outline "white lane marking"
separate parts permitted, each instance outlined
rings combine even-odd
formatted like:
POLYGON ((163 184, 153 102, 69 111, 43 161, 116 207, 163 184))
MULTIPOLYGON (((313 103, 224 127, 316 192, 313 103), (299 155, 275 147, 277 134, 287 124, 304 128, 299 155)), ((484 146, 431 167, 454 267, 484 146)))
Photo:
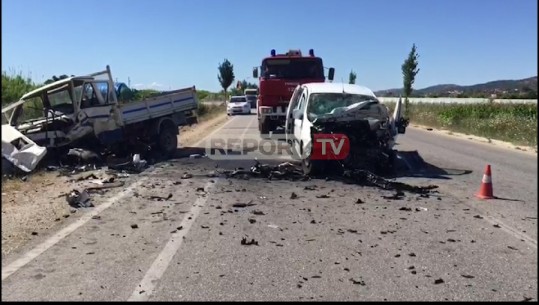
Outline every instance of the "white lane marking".
POLYGON ((76 221, 62 229, 42 243, 36 246, 36 247, 24 254, 19 258, 8 265, 2 268, 2 281, 3 281, 18 270, 27 264, 76 230, 90 220, 93 216, 97 215, 104 210, 108 208, 113 204, 124 197, 130 192, 137 188, 149 178, 145 178, 138 181, 119 193, 112 197, 103 204, 97 206, 89 213, 82 216, 76 221))
MULTIPOLYGON (((157 258, 156 258, 140 283, 133 292, 128 301, 147 301, 154 291, 156 285, 167 269, 170 263, 182 244, 184 238, 187 234, 200 212, 203 208, 209 196, 204 197, 199 197, 195 202, 190 211, 190 218, 186 216, 181 223, 182 230, 173 233, 171 237, 157 258)), ((213 188, 217 183, 219 179, 215 179, 215 183, 207 182, 204 188, 207 192, 213 188)))
MULTIPOLYGON (((190 218, 186 216, 179 225, 183 227, 180 231, 173 233, 171 237, 161 252, 154 261, 139 284, 135 289, 127 301, 147 301, 153 293, 158 282, 166 271, 175 254, 177 253, 182 244, 184 238, 188 233, 192 225, 205 205, 208 199, 208 195, 204 197, 199 197, 194 203, 189 214, 190 218)), ((226 125, 235 120, 235 117, 211 133, 202 140, 194 145, 198 147, 205 139, 209 138, 225 127, 226 125)), ((203 187, 208 193, 218 183, 219 179, 214 179, 214 182, 209 182, 203 187)), ((240 137, 243 137, 252 123, 251 121, 240 137)))
POLYGON ((499 225, 502 230, 516 238, 526 241, 529 245, 535 249, 537 249, 537 240, 535 240, 527 235, 512 227, 507 225, 500 220, 491 216, 484 216, 484 219, 488 222, 494 225, 499 225))
MULTIPOLYGON (((103 204, 96 207, 90 212, 82 216, 78 220, 64 228, 49 238, 45 241, 23 255, 5 267, 2 268, 2 281, 3 281, 14 273, 50 248, 89 221, 92 217, 97 215, 125 196, 134 189, 136 189, 151 177, 147 177, 137 181, 126 189, 113 197, 103 204)), ((206 139, 219 131, 233 120, 230 120, 199 141, 195 146, 199 145, 206 139)))

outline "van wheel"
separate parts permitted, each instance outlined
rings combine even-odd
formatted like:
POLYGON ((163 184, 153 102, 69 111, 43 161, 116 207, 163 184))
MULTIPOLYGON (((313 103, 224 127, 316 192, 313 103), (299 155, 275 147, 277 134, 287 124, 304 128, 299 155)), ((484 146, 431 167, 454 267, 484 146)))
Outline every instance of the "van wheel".
POLYGON ((177 148, 178 142, 177 134, 175 129, 172 124, 165 124, 162 128, 159 134, 158 143, 159 148, 163 154, 167 157, 171 157, 177 148))
POLYGON ((318 175, 322 173, 324 169, 324 165, 321 160, 311 160, 309 156, 306 158, 302 159, 302 169, 304 174, 314 176, 318 175))

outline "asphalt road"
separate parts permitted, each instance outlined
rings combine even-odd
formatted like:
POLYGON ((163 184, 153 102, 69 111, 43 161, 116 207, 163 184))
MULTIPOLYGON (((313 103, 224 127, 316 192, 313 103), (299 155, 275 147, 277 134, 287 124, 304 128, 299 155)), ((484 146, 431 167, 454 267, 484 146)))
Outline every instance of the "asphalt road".
MULTIPOLYGON (((267 154, 255 151, 243 156, 243 160, 215 160, 211 158, 180 158, 159 164, 138 175, 127 178, 126 188, 114 190, 102 196, 94 195, 95 208, 86 208, 84 216, 70 223, 60 231, 41 236, 2 261, 2 300, 77 300, 238 301, 318 300, 339 301, 424 301, 537 300, 537 156, 441 135, 410 127, 399 139, 397 148, 405 157, 415 150, 428 165, 396 180, 416 185, 437 184, 440 192, 425 198, 408 192, 402 200, 384 199, 395 192, 329 180, 294 181, 242 180, 208 176, 212 171, 252 166, 254 156, 263 161, 267 154), (492 165, 494 194, 503 199, 481 200, 475 198, 486 163, 492 165), (256 241, 259 245, 242 245, 242 238, 256 241), (171 199, 159 201, 148 198, 155 195, 169 197, 171 199), (193 174, 191 179, 180 179, 184 173, 193 174), (233 207, 239 203, 253 203, 246 207, 233 207)), ((258 139, 256 115, 234 117, 196 146, 227 144, 234 151, 243 145, 225 139, 258 139)), ((183 148, 190 153, 205 149, 183 148)), ((282 156, 268 162, 287 160, 282 156)))

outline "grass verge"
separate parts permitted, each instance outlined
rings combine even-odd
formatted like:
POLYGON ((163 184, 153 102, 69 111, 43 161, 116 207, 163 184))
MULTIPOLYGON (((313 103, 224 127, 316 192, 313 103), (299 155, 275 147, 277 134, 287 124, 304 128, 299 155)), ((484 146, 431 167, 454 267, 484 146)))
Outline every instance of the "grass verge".
MULTIPOLYGON (((517 145, 523 145, 537 148, 537 105, 531 104, 506 104, 496 103, 462 104, 453 103, 447 104, 415 103, 410 105, 409 112, 409 118, 411 123, 467 134, 508 142, 517 145)), ((385 103, 392 112, 396 103, 385 103)))

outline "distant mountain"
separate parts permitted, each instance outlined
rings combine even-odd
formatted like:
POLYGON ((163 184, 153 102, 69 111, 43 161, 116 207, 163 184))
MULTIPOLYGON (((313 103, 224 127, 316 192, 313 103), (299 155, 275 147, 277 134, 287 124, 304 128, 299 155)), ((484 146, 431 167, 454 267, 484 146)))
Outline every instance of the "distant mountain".
MULTIPOLYGON (((412 91, 412 97, 448 97, 452 96, 459 97, 481 97, 512 98, 537 98, 537 82, 538 76, 533 77, 517 80, 500 80, 467 86, 462 86, 454 84, 442 84, 429 87, 412 91)), ((382 97, 403 95, 402 89, 389 89, 374 92, 376 95, 382 97)))

